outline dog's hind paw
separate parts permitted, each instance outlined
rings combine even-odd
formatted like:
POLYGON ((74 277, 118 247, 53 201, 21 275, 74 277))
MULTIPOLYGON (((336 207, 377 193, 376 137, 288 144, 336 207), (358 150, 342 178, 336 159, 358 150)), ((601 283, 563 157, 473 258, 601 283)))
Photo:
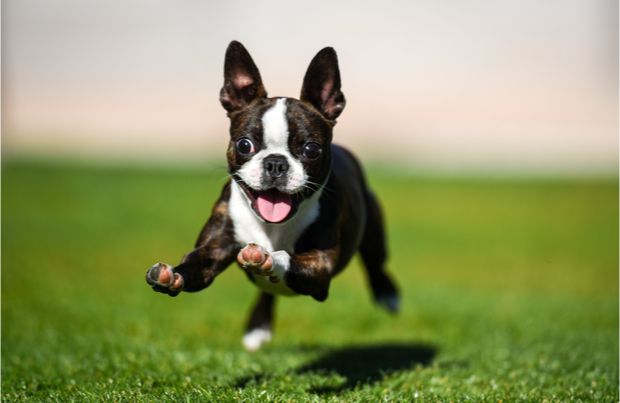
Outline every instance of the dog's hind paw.
POLYGON ((252 352, 256 351, 260 348, 265 344, 271 341, 272 335, 271 331, 269 329, 261 328, 255 328, 246 333, 242 339, 242 343, 244 347, 247 351, 252 352))
POLYGON ((183 289, 183 277, 178 273, 173 272, 171 265, 159 262, 152 266, 146 273, 146 281, 156 291, 168 294, 168 295, 175 296, 183 289))
POLYGON ((375 302, 390 313, 395 314, 399 312, 400 308, 400 298, 398 294, 394 293, 388 294, 383 294, 376 297, 375 302))

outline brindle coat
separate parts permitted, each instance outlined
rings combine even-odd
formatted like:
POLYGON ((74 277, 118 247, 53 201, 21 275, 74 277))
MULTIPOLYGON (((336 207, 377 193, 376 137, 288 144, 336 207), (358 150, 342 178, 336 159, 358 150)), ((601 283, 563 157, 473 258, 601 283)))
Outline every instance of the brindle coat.
MULTIPOLYGON (((335 52, 330 48, 325 48, 315 56, 305 76, 300 100, 287 98, 287 121, 290 133, 288 148, 293 156, 303 159, 303 146, 310 140, 322 146, 322 156, 315 161, 303 161, 310 183, 322 184, 318 218, 308 226, 294 244, 289 268, 284 277, 285 284, 297 294, 308 295, 319 301, 327 299, 331 279, 346 266, 356 252, 360 252, 375 299, 380 302, 383 298, 396 297, 398 291, 383 268, 387 255, 383 220, 380 207, 367 185, 360 165, 353 155, 342 147, 332 144, 332 129, 345 104, 344 96, 340 90, 340 76, 335 52)), ((261 116, 273 106, 277 99, 267 97, 259 72, 249 54, 239 42, 232 42, 227 51, 225 62, 225 82, 219 97, 230 118, 230 141, 227 153, 229 174, 232 178, 226 184, 212 210, 211 216, 201 232, 195 246, 172 271, 182 277, 182 291, 195 292, 208 287, 220 273, 233 263, 244 244, 236 239, 234 226, 229 211, 231 180, 239 181, 235 174, 251 157, 236 152, 235 145, 239 138, 246 137, 252 139, 257 149, 262 149, 262 129, 261 116)), ((248 329, 271 327, 273 314, 274 296, 262 291, 248 321, 248 329)), ((163 266, 152 268, 147 274, 147 280, 155 290, 175 297, 181 290, 159 281, 163 266)), ((319 189, 310 185, 296 196, 305 200, 319 189)), ((385 305, 392 311, 398 308, 385 305)))

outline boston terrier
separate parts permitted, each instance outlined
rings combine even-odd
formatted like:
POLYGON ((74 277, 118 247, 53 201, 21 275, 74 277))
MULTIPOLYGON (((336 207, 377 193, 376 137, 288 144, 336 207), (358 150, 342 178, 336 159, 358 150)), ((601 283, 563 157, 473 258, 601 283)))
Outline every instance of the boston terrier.
POLYGON ((268 98, 259 71, 245 47, 235 40, 225 50, 224 83, 220 93, 220 101, 230 120, 230 139, 227 150, 228 170, 230 176, 212 210, 212 214, 200 233, 194 250, 185 255, 180 264, 174 267, 164 263, 157 263, 147 271, 146 279, 155 291, 175 296, 182 291, 193 292, 204 289, 235 260, 260 290, 258 299, 251 312, 243 342, 245 348, 253 352, 271 339, 271 333, 275 295, 308 295, 318 301, 326 300, 332 278, 346 266, 356 252, 360 253, 375 301, 390 312, 396 312, 399 306, 398 290, 385 270, 386 244, 381 208, 366 182, 360 164, 349 151, 332 143, 332 130, 345 105, 336 52, 330 47, 322 49, 312 60, 305 75, 299 100, 286 97, 268 98))

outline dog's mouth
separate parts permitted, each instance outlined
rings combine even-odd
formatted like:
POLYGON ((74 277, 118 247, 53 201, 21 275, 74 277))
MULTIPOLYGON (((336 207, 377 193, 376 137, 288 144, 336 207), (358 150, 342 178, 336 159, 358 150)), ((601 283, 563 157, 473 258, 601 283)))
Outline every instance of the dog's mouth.
POLYGON ((271 223, 280 223, 284 222, 294 215, 301 200, 300 194, 290 194, 282 192, 274 188, 268 190, 260 191, 255 190, 246 185, 245 183, 241 182, 241 186, 250 200, 253 210, 265 221, 271 223))
POLYGON ((256 207, 255 209, 264 220, 269 222, 276 223, 283 222, 289 216, 293 209, 293 199, 291 195, 281 192, 276 189, 269 190, 255 193, 256 207))

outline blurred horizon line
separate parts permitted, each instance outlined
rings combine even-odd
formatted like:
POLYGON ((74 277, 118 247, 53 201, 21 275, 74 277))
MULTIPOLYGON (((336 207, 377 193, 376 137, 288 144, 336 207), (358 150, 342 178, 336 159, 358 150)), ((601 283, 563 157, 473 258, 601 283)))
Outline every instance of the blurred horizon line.
MULTIPOLYGON (((375 172, 387 172, 422 178, 429 177, 511 180, 573 180, 618 181, 620 177, 620 169, 599 168, 583 169, 551 168, 503 166, 499 167, 495 164, 458 166, 437 165, 408 161, 404 158, 391 156, 387 159, 385 155, 361 150, 352 150, 363 164, 366 174, 371 175, 375 172)), ((194 154, 189 157, 182 157, 176 154, 167 156, 161 155, 156 156, 138 155, 129 152, 110 155, 56 152, 52 154, 42 151, 38 152, 33 150, 8 152, 2 148, 0 160, 2 167, 13 164, 45 165, 71 168, 102 169, 121 170, 125 169, 203 172, 210 172, 214 170, 225 172, 227 167, 224 150, 220 153, 210 152, 202 155, 194 154)))

